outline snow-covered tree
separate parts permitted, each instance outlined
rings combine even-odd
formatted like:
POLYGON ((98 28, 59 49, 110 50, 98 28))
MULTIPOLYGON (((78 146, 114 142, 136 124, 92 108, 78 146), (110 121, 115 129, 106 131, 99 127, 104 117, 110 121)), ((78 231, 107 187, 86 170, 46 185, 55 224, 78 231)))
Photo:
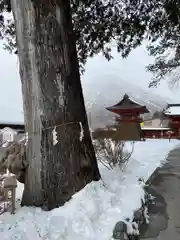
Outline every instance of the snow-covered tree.
POLYGON ((111 46, 112 40, 123 57, 127 57, 131 50, 140 45, 144 39, 150 40, 149 52, 157 58, 155 64, 147 68, 156 75, 154 86, 158 83, 160 79, 173 70, 179 68, 179 5, 178 1, 158 0, 135 1, 109 0, 43 0, 11 0, 0 0, 0 37, 6 39, 6 48, 17 53, 19 57, 26 128, 29 134, 27 155, 28 155, 29 166, 27 170, 23 200, 23 204, 40 206, 44 205, 48 210, 65 202, 75 192, 83 187, 89 182, 100 178, 94 151, 91 141, 80 81, 79 68, 82 70, 87 58, 101 52, 109 61, 111 57, 111 46), (4 17, 4 10, 11 11, 12 8, 14 19, 7 21, 4 17), (167 49, 173 50, 174 54, 167 59, 164 55, 167 49))
POLYGON ((25 187, 22 202, 23 205, 29 205, 40 206, 47 210, 57 207, 69 199, 77 191, 81 189, 88 183, 93 180, 99 180, 100 176, 94 150, 91 139, 87 119, 81 85, 76 48, 75 35, 73 31, 70 3, 70 0, 50 0, 46 1, 38 0, 12 0, 11 5, 14 18, 16 37, 16 44, 18 53, 22 86, 24 114, 26 129, 28 133, 28 139, 27 156, 28 166, 26 170, 25 183, 25 187))

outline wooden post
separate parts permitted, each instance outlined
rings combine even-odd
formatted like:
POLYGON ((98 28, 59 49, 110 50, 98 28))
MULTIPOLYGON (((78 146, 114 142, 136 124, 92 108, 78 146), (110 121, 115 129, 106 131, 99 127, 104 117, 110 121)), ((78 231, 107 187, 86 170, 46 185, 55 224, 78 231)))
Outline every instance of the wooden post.
POLYGON ((16 195, 16 188, 12 188, 11 191, 11 199, 12 203, 11 210, 11 214, 15 214, 15 209, 16 195))

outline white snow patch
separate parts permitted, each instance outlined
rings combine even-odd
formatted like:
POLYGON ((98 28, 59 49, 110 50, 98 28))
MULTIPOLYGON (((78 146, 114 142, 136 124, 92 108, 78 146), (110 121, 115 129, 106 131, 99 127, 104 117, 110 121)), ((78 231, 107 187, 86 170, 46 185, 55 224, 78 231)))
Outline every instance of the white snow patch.
POLYGON ((53 144, 54 146, 58 143, 57 136, 56 125, 52 131, 53 140, 53 144))
MULTIPOLYGON (((8 212, 0 216, 0 239, 7 240, 15 239, 24 240, 73 240, 94 240, 98 239, 103 240, 110 240, 112 236, 112 232, 116 222, 127 218, 131 219, 128 225, 128 231, 138 234, 137 226, 132 223, 133 212, 141 206, 141 199, 145 195, 141 185, 139 184, 138 179, 142 178, 145 182, 153 172, 165 159, 169 151, 176 146, 179 142, 175 140, 170 141, 166 140, 150 140, 145 142, 136 142, 134 152, 129 162, 126 166, 123 172, 122 172, 117 168, 111 171, 101 165, 100 164, 100 169, 103 181, 95 182, 90 183, 82 190, 73 196, 72 200, 68 202, 62 207, 53 210, 49 212, 45 212, 38 208, 23 207, 18 209, 15 215, 10 215, 8 212)), ((21 184, 18 184, 17 197, 20 198, 23 189, 21 184)))

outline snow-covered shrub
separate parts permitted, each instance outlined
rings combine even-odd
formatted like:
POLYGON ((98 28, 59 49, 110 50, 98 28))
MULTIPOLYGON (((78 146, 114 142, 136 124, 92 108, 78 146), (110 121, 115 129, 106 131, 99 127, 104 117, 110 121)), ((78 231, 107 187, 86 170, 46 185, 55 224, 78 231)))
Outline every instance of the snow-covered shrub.
POLYGON ((134 143, 131 143, 131 150, 128 150, 125 146, 126 143, 123 141, 114 141, 111 139, 100 138, 93 141, 94 143, 95 150, 98 161, 99 161, 108 168, 112 170, 115 166, 119 165, 119 167, 123 167, 121 166, 125 163, 127 163, 133 152, 134 147, 134 143))

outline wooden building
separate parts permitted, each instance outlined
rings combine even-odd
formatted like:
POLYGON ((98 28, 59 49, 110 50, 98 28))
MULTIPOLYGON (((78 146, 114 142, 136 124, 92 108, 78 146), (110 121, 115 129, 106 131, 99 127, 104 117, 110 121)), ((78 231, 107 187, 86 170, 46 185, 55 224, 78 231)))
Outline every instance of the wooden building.
POLYGON ((166 126, 162 127, 144 127, 143 126, 142 131, 144 138, 152 138, 173 139, 179 139, 180 137, 180 104, 168 104, 166 108, 163 112, 164 117, 167 119, 162 121, 164 121, 167 123, 166 126))
POLYGON ((129 120, 135 121, 135 122, 139 120, 142 121, 142 120, 140 117, 141 114, 149 113, 149 110, 144 106, 136 102, 132 99, 126 94, 125 94, 122 100, 116 104, 110 107, 106 108, 108 110, 118 115, 117 119, 118 121, 118 119, 122 121, 125 120, 125 121, 127 120, 131 121, 129 120))
POLYGON ((118 140, 133 141, 140 141, 142 137, 141 134, 141 128, 140 124, 142 121, 141 115, 147 113, 149 113, 149 110, 144 106, 138 103, 133 100, 126 94, 125 94, 122 100, 116 104, 110 107, 106 108, 108 110, 116 114, 117 114, 116 121, 117 132, 116 133, 116 139, 118 140))
POLYGON ((25 132, 25 128, 24 123, 16 122, 11 122, 5 121, 7 122, 0 122, 0 130, 6 128, 7 127, 15 130, 19 133, 24 133, 25 132))
POLYGON ((112 112, 116 114, 116 124, 105 129, 100 129, 94 133, 94 137, 105 138, 111 138, 116 141, 122 140, 123 141, 138 141, 155 138, 156 139, 160 138, 163 139, 169 139, 173 138, 176 139, 180 139, 180 104, 168 104, 167 108, 163 112, 163 116, 164 116, 163 120, 167 124, 162 124, 159 120, 155 122, 154 126, 141 126, 142 119, 141 116, 146 113, 149 113, 149 110, 144 106, 134 101, 126 94, 125 94, 122 100, 113 106, 106 108, 107 110, 112 112), (167 123, 168 121, 168 126, 167 123))
POLYGON ((169 124, 168 124, 171 129, 175 131, 180 135, 180 104, 168 104, 166 109, 164 110, 164 114, 169 121, 169 124))
POLYGON ((15 141, 19 142, 20 141, 24 138, 25 138, 25 128, 23 123, 9 122, 0 122, 0 147, 6 147, 9 142, 15 141))

